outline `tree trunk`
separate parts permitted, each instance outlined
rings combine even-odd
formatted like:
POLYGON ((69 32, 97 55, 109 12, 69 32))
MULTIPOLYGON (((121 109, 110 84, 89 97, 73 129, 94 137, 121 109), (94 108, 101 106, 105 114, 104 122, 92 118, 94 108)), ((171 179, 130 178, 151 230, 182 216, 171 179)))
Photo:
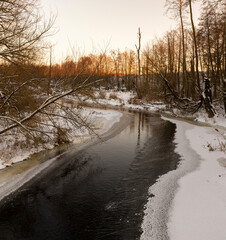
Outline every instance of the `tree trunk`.
POLYGON ((184 31, 184 26, 182 12, 182 1, 180 1, 180 18, 181 26, 182 40, 182 44, 183 60, 183 83, 184 93, 186 92, 187 80, 187 73, 186 58, 185 40, 184 31))
POLYGON ((47 94, 50 95, 51 89, 50 90, 51 86, 51 82, 52 68, 52 46, 50 46, 50 53, 49 68, 49 77, 48 81, 47 94))
POLYGON ((192 7, 191 0, 189 0, 190 16, 192 26, 193 36, 195 50, 196 64, 196 71, 197 85, 199 89, 200 91, 201 89, 199 75, 199 65, 198 52, 197 43, 196 34, 193 18, 192 7))
POLYGON ((141 74, 141 70, 140 57, 141 41, 141 35, 140 28, 138 28, 138 45, 139 46, 135 45, 137 50, 138 66, 138 77, 136 79, 136 90, 138 99, 141 99, 142 98, 141 91, 141 78, 140 80, 141 74))

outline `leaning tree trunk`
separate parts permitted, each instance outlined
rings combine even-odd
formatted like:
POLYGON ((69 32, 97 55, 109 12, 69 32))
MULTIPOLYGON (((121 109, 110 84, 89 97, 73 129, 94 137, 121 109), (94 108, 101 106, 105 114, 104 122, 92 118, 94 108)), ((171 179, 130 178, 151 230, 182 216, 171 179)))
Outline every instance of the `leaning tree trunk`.
POLYGON ((226 113, 226 79, 224 79, 223 82, 223 99, 224 103, 225 115, 226 113))
POLYGON ((209 118, 215 117, 214 116, 216 113, 214 106, 212 104, 212 92, 209 79, 208 78, 204 78, 205 85, 205 89, 202 94, 202 100, 204 103, 205 109, 207 113, 209 118))

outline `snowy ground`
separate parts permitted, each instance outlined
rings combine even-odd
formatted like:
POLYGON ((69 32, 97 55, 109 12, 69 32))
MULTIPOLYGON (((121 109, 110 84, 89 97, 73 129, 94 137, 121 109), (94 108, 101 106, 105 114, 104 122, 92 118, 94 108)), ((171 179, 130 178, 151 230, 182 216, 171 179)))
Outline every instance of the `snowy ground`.
POLYGON ((181 155, 182 159, 180 164, 177 169, 166 174, 159 178, 156 184, 154 184, 148 191, 156 197, 150 198, 146 206, 145 215, 142 226, 143 232, 141 240, 163 240, 167 239, 176 240, 209 240, 216 239, 221 240, 225 239, 226 233, 225 225, 226 217, 226 162, 225 147, 224 130, 220 130, 216 131, 215 128, 195 126, 185 122, 163 118, 169 120, 177 125, 177 130, 175 140, 177 146, 176 151, 181 155))
POLYGON ((218 107, 216 116, 213 118, 208 118, 208 117, 204 109, 202 109, 198 112, 192 115, 188 114, 185 116, 176 109, 168 109, 167 105, 160 102, 153 102, 149 103, 140 101, 135 98, 135 94, 132 92, 119 91, 111 90, 106 91, 106 90, 99 90, 94 93, 96 98, 96 102, 92 99, 85 97, 81 97, 80 99, 87 103, 98 103, 104 105, 108 105, 122 107, 128 109, 142 110, 146 110, 152 112, 167 113, 176 117, 184 117, 191 118, 198 122, 202 123, 206 123, 215 126, 222 126, 226 128, 226 117, 222 108, 218 107))
MULTIPOLYGON (((179 179, 178 184, 178 188, 174 197, 172 203, 169 213, 168 231, 170 239, 177 240, 210 240, 214 239, 221 240, 225 240, 226 236, 226 229, 225 227, 226 217, 226 157, 225 146, 223 146, 226 142, 224 138, 224 130, 219 130, 217 131, 213 128, 193 126, 192 128, 185 131, 185 135, 189 142, 189 147, 196 152, 199 158, 195 159, 199 165, 195 170, 179 179)), ((189 156, 186 155, 186 146, 182 146, 183 143, 179 140, 181 132, 185 129, 179 129, 177 135, 176 140, 178 143, 177 151, 183 158, 179 171, 184 167, 186 161, 189 161, 189 156)), ((178 125, 182 124, 179 121, 173 121, 178 125)))

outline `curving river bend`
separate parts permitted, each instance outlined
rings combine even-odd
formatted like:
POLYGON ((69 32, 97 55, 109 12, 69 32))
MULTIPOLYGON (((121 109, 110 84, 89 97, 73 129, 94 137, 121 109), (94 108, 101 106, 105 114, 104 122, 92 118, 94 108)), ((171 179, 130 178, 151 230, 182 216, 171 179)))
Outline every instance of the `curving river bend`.
POLYGON ((77 152, 72 151, 59 157, 55 164, 30 183, 25 185, 0 206, 0 240, 87 240, 103 239, 128 240, 139 239, 141 232, 141 225, 143 217, 144 207, 149 197, 148 192, 149 187, 154 184, 159 176, 177 167, 180 157, 175 151, 174 137, 176 125, 168 121, 162 120, 160 116, 134 112, 129 114, 128 124, 122 131, 104 142, 100 142, 90 146, 84 150, 77 152))

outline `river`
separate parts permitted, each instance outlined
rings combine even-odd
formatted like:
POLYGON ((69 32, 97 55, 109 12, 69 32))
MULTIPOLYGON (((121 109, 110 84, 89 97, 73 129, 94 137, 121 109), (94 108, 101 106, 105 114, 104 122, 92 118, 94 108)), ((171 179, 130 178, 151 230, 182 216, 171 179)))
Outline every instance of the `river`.
POLYGON ((179 155, 175 151, 174 134, 175 136, 176 125, 168 121, 162 120, 159 115, 150 114, 140 112, 126 113, 129 117, 128 124, 122 131, 103 142, 98 142, 76 153, 72 148, 67 154, 63 154, 50 168, 19 189, 16 193, 9 197, 0 207, 0 240, 84 240, 107 239, 128 240, 139 239, 141 232, 141 225, 144 213, 144 207, 149 197, 148 190, 151 185, 155 183, 157 178, 169 171, 175 169, 180 159, 179 155))

